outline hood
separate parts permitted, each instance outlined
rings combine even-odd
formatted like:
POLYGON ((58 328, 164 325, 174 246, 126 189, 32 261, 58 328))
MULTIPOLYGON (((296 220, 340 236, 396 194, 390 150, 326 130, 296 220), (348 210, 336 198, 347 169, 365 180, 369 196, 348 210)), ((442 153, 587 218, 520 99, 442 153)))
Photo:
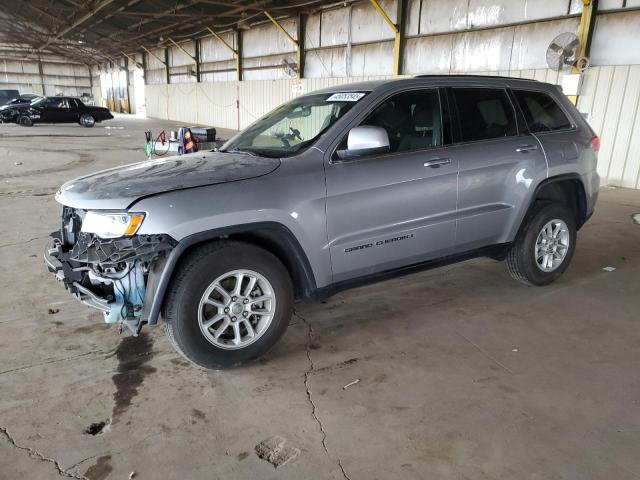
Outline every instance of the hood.
POLYGON ((30 103, 22 103, 20 104, 7 104, 0 106, 0 111, 2 111, 10 109, 22 109, 30 107, 30 103))
POLYGON ((278 168, 280 160, 272 158, 256 157, 245 154, 234 154, 218 152, 199 152, 191 154, 157 159, 109 169, 79 178, 66 183, 56 192, 56 200, 61 204, 75 208, 86 209, 124 210, 141 197, 177 190, 248 179, 268 174, 278 168))

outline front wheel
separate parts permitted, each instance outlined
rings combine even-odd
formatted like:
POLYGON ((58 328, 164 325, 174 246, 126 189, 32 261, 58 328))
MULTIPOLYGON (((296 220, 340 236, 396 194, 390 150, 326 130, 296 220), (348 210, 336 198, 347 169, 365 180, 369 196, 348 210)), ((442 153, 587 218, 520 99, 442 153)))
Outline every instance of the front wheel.
POLYGON ((205 245, 190 252, 179 266, 167 293, 164 310, 166 323, 165 328, 169 339, 178 352, 193 363, 208 369, 221 369, 236 366, 254 359, 266 353, 283 334, 289 323, 293 307, 293 288, 287 271, 279 259, 269 252, 253 245, 234 241, 225 241, 205 245))
POLYGON ((29 127, 33 126, 33 121, 30 117, 26 115, 23 115, 19 117, 18 120, 19 125, 29 127))
POLYGON ((575 249, 577 234, 576 222, 573 212, 564 205, 556 203, 541 203, 535 207, 536 209, 509 252, 506 259, 509 272, 513 278, 527 285, 547 285, 556 280, 568 267, 575 249))
POLYGON ((92 115, 88 114, 82 114, 79 121, 80 125, 85 126, 83 127, 89 128, 93 127, 95 124, 95 119, 92 115))

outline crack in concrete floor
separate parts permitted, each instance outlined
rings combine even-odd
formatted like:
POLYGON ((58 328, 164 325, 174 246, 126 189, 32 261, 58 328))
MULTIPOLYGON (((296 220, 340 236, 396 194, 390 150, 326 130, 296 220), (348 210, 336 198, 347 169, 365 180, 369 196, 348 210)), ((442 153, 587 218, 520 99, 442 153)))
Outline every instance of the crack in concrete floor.
MULTIPOLYGON (((307 326, 308 334, 308 340, 306 344, 306 353, 309 364, 309 368, 304 373, 304 383, 308 400, 312 409, 312 415, 316 422, 322 435, 322 445, 325 452, 330 459, 332 459, 332 457, 327 446, 327 434, 321 421, 317 413, 317 407, 312 397, 309 385, 309 377, 315 370, 315 365, 311 356, 311 348, 313 333, 314 333, 312 325, 303 317, 299 313, 294 311, 294 315, 299 318, 307 326)), ((345 480, 351 480, 346 471, 339 457, 336 458, 337 463, 345 480)))
POLYGON ((56 460, 45 456, 33 448, 23 446, 18 444, 10 434, 7 428, 3 427, 0 427, 0 431, 6 440, 14 447, 20 450, 26 451, 30 457, 40 461, 52 463, 60 476, 67 478, 74 478, 83 480, 87 480, 87 477, 73 474, 62 468, 61 464, 56 460))

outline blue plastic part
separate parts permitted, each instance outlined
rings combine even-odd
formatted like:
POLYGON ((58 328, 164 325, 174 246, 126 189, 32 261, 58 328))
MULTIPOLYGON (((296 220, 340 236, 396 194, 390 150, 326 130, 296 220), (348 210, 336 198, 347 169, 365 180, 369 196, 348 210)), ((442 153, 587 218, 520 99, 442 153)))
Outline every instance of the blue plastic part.
MULTIPOLYGON (((111 311, 104 313, 105 322, 110 324, 123 322, 127 314, 125 306, 129 304, 133 306, 133 317, 137 318, 141 316, 145 292, 145 281, 143 272, 139 262, 136 262, 122 278, 114 279, 110 279, 112 284, 115 295, 115 301, 109 304, 111 311)), ((126 318, 130 321, 131 317, 126 318)))

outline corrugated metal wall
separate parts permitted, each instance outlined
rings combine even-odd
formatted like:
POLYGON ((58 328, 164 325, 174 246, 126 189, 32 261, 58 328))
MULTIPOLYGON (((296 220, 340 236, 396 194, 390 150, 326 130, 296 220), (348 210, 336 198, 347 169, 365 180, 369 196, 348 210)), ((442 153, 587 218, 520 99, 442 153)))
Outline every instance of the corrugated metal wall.
MULTIPOLYGON (((559 84, 562 75, 546 68, 546 48, 558 33, 578 31, 582 0, 501 0, 409 0, 403 68, 406 75, 422 73, 479 73, 530 78, 559 84)), ((292 44, 269 22, 243 32, 243 82, 235 82, 235 61, 230 51, 214 38, 201 39, 202 83, 193 83, 193 76, 177 76, 175 68, 188 68, 193 61, 176 47, 170 47, 171 85, 167 86, 164 66, 147 54, 147 110, 149 116, 227 128, 243 128, 280 104, 298 95, 294 73, 287 65, 293 63, 295 56, 292 44)), ((591 66, 586 73, 578 106, 601 137, 602 145, 598 167, 605 183, 640 189, 640 122, 639 118, 640 70, 640 0, 601 0, 592 43, 591 66)), ((305 33, 306 56, 305 78, 298 82, 305 93, 329 86, 372 78, 391 78, 393 42, 393 32, 368 1, 326 9, 309 16, 305 33)), ((394 22, 397 0, 383 0, 382 5, 394 22)), ((285 20, 284 27, 295 37, 297 33, 295 20, 285 20)), ((227 42, 235 48, 235 34, 222 33, 227 42)), ((153 51, 164 59, 164 49, 153 51)), ((194 42, 184 42, 185 49, 194 42)))
POLYGON ((58 56, 44 53, 41 57, 42 74, 41 75, 38 58, 30 54, 17 52, 0 58, 0 89, 16 89, 23 93, 31 93, 47 95, 54 95, 59 94, 77 96, 92 92, 90 75, 88 66, 72 62, 58 56))

